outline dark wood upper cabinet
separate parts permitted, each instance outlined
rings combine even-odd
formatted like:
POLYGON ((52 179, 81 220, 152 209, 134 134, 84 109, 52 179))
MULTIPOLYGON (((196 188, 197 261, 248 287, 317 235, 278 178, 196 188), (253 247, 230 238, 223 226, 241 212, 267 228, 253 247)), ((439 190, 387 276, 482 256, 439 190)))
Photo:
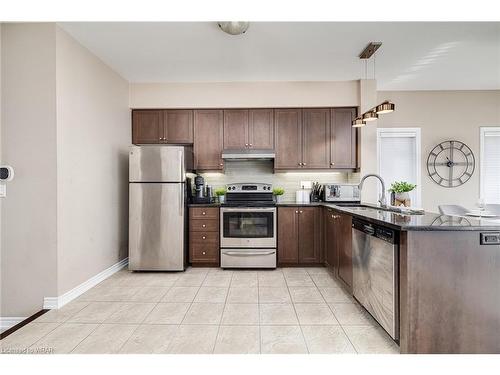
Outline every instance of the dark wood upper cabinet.
POLYGON ((298 246, 298 232, 299 228, 298 221, 298 207, 279 207, 278 210, 277 224, 278 228, 278 264, 297 264, 299 260, 298 246))
POLYGON ((302 109, 275 109, 275 150, 276 154, 275 159, 275 169, 292 169, 301 168, 302 164, 302 109))
POLYGON ((321 263, 320 232, 320 207, 299 207, 299 242, 298 251, 300 264, 312 264, 321 263))
POLYGON ((218 170, 223 169, 223 163, 221 156, 223 145, 223 110, 194 110, 194 159, 195 169, 204 170, 218 170))
POLYGON ((338 271, 338 276, 346 285, 352 291, 353 274, 352 253, 352 217, 348 215, 337 213, 335 221, 335 230, 334 234, 338 253, 339 264, 338 271))
POLYGON ((303 112, 302 137, 302 168, 318 168, 325 169, 330 167, 330 133, 331 129, 330 122, 331 113, 329 108, 323 109, 320 108, 316 109, 304 109, 303 112))
POLYGON ((164 135, 167 143, 178 144, 193 144, 193 110, 166 110, 164 113, 164 135))
POLYGON ((331 146, 330 167, 342 169, 342 168, 349 169, 357 168, 357 129, 352 127, 352 121, 356 115, 356 108, 333 108, 331 111, 331 146))
POLYGON ((224 149, 243 149, 248 148, 249 142, 248 137, 249 111, 244 109, 238 110, 224 110, 224 149))
POLYGON ((132 143, 137 144, 154 144, 161 143, 164 137, 163 132, 163 111, 159 110, 136 110, 132 112, 132 143))
POLYGON ((273 109, 253 109, 249 111, 248 138, 249 147, 257 149, 274 149, 274 113, 273 109))

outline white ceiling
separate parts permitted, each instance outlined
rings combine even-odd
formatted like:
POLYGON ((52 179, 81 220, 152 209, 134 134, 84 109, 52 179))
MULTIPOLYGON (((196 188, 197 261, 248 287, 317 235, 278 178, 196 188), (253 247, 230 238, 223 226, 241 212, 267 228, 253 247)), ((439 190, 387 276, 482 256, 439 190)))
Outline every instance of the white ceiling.
MULTIPOLYGON (((370 40, 384 42, 376 56, 376 75, 379 90, 447 90, 500 89, 500 23, 388 23, 252 22, 246 34, 237 36, 228 35, 219 30, 215 22, 179 22, 147 23, 143 22, 109 23, 61 23, 62 27, 80 42, 130 82, 315 81, 353 80, 365 77, 365 63, 357 57, 370 40)), ((373 57, 368 66, 368 78, 373 78, 373 57)))

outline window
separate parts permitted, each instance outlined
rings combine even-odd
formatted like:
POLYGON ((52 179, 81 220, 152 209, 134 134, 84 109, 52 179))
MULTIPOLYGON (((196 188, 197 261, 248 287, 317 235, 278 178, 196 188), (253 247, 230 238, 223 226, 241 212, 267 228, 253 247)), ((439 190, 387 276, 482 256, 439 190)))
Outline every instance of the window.
POLYGON ((421 178, 420 155, 420 128, 377 128, 377 143, 378 165, 379 173, 386 183, 387 190, 394 181, 405 181, 417 185, 416 189, 410 193, 411 205, 417 207, 421 207, 421 178))
POLYGON ((488 204, 500 204, 500 127, 480 127, 480 196, 488 204))

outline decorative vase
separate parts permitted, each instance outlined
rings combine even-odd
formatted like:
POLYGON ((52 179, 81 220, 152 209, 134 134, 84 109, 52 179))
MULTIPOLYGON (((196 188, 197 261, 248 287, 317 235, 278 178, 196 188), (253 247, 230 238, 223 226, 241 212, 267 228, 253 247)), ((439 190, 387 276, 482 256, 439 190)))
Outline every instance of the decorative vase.
POLYGON ((410 197, 409 192, 404 192, 402 193, 395 193, 395 206, 401 206, 410 207, 411 205, 411 201, 410 197))
POLYGON ((283 195, 275 195, 276 203, 281 203, 282 201, 282 199, 283 195))
POLYGON ((225 195, 219 195, 218 198, 220 204, 223 204, 225 201, 225 195))

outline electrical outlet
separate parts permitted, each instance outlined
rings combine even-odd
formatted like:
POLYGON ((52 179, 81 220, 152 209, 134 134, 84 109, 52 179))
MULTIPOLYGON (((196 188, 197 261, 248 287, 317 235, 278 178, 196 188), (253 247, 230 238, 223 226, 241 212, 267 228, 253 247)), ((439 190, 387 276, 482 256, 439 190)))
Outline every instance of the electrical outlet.
POLYGON ((312 187, 312 181, 300 181, 300 185, 301 189, 311 189, 312 187))
POLYGON ((4 184, 0 184, 0 198, 2 198, 6 197, 6 185, 4 184))

